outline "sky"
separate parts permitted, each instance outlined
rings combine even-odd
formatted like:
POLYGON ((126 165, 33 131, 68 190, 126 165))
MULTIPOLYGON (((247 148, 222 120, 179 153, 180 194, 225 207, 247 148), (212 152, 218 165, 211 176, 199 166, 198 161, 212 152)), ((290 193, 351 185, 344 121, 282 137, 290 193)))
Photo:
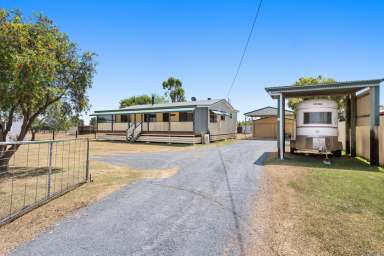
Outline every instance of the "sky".
MULTIPOLYGON (((97 110, 118 108, 120 100, 130 96, 155 93, 163 94, 162 81, 171 76, 179 78, 183 83, 186 93, 187 99, 225 98, 233 78, 258 5, 258 0, 223 0, 217 1, 185 0, 164 1, 156 0, 100 1, 92 0, 41 1, 0 0, 0 7, 8 9, 19 8, 27 18, 37 11, 47 16, 83 50, 96 52, 97 70, 92 87, 88 92, 91 106, 90 112, 97 110)), ((232 105, 240 111, 240 120, 243 113, 266 106, 275 106, 276 102, 269 97, 263 88, 271 86, 292 85, 299 77, 321 75, 333 78, 339 81, 384 78, 384 1, 328 0, 264 0, 241 70, 229 97, 232 105)), ((381 93, 380 103, 384 103, 384 93, 381 93)), ((89 120, 88 115, 84 115, 85 120, 89 120)))

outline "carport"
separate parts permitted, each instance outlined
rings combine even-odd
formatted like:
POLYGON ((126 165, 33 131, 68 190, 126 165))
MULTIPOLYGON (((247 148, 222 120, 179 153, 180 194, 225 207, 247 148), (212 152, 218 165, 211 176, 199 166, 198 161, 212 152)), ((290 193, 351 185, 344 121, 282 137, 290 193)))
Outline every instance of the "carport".
POLYGON ((277 121, 278 137, 277 142, 279 159, 283 160, 285 152, 285 121, 284 117, 285 109, 285 102, 286 98, 297 97, 313 97, 336 96, 346 96, 345 117, 346 117, 345 128, 345 152, 354 158, 357 154, 356 150, 358 146, 362 155, 369 159, 371 165, 377 166, 380 162, 379 128, 380 124, 380 84, 384 79, 376 79, 374 80, 366 80, 339 82, 328 84, 318 84, 302 86, 288 86, 270 87, 264 88, 273 99, 277 99, 277 105, 278 117, 277 121), (369 149, 369 154, 364 154, 367 145, 357 145, 356 134, 356 126, 366 127, 369 129, 360 129, 361 135, 361 139, 359 136, 359 143, 365 144, 364 137, 368 137, 369 149))

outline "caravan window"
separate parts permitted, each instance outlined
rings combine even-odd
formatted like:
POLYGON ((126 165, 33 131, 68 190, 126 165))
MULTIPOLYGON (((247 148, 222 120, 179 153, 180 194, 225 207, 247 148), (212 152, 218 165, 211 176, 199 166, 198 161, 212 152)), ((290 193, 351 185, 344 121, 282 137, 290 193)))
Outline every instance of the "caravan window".
POLYGON ((304 124, 332 124, 332 112, 304 112, 304 124))

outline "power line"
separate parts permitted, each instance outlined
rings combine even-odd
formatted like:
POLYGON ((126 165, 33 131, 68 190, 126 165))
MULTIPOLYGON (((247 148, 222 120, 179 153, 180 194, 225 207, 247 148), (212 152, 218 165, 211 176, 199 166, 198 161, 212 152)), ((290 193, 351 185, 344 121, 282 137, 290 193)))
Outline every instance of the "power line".
POLYGON ((241 56, 240 61, 237 67, 234 78, 233 79, 227 94, 226 98, 228 98, 235 83, 239 74, 239 72, 241 68, 249 43, 252 36, 255 25, 260 13, 261 7, 263 0, 260 0, 256 11, 255 17, 254 17, 250 32, 249 33, 247 40, 241 56))

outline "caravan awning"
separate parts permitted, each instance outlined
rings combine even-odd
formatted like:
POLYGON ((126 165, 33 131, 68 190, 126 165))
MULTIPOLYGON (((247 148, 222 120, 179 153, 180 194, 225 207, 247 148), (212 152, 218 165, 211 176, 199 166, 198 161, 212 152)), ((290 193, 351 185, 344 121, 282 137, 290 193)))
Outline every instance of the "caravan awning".
POLYGON ((194 110, 194 108, 169 108, 167 109, 155 109, 135 110, 127 110, 102 112, 99 112, 91 114, 91 116, 114 115, 119 114, 136 114, 155 113, 160 113, 179 112, 190 112, 194 110))

